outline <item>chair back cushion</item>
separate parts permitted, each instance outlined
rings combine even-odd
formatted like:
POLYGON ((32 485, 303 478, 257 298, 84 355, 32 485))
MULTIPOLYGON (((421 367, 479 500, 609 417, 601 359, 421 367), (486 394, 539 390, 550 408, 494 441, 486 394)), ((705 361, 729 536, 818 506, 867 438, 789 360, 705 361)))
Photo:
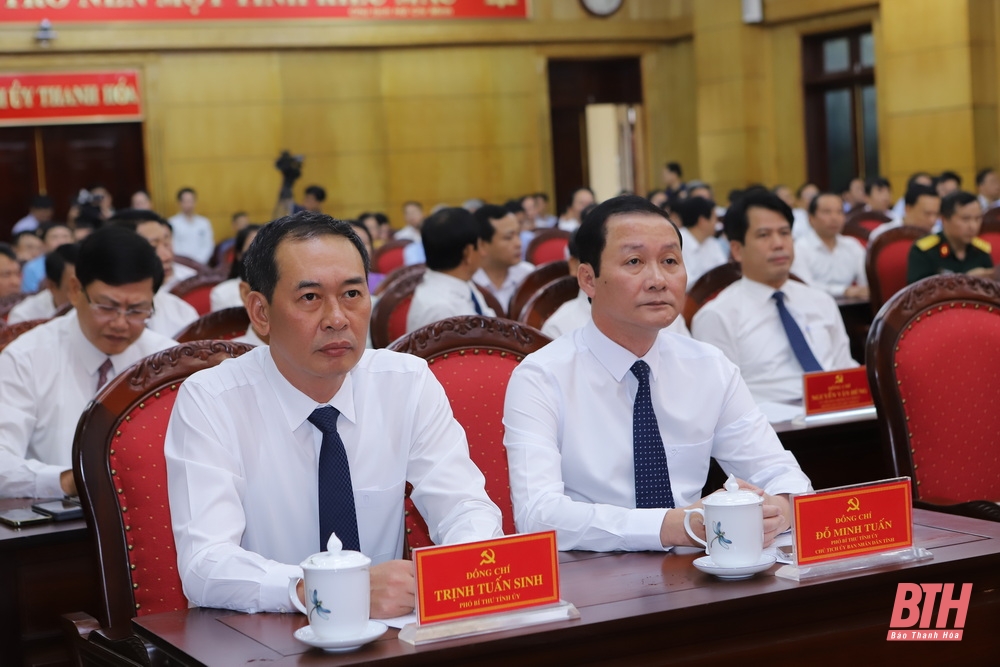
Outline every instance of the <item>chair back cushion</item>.
MULTIPOLYGON (((472 460, 485 475, 487 495, 502 509, 504 534, 515 534, 506 452, 503 443, 503 409, 505 394, 511 373, 524 356, 544 346, 550 340, 535 329, 508 320, 475 316, 462 316, 436 322, 411 333, 394 343, 390 349, 415 354, 427 359, 430 368, 442 385, 448 397, 455 417, 465 430, 472 460)), ((407 507, 407 539, 412 548, 426 545, 430 541, 415 510, 412 505, 407 507)))
POLYGON ((558 229, 548 229, 538 232, 530 242, 526 250, 525 257, 528 262, 538 265, 566 259, 566 250, 571 233, 558 229))
POLYGON ((147 357, 109 382, 82 414, 73 445, 74 472, 90 530, 94 534, 104 595, 101 617, 102 627, 129 631, 129 619, 135 616, 187 608, 178 574, 168 501, 163 447, 167 425, 180 383, 192 373, 253 349, 250 345, 220 341, 200 341, 176 346, 147 357))
POLYGON ((991 255, 994 266, 1000 266, 1000 209, 994 208, 987 212, 984 218, 979 235, 979 237, 991 244, 991 255))
POLYGON ((404 265, 404 247, 411 242, 408 240, 399 239, 401 240, 390 240, 374 251, 372 259, 372 271, 376 273, 387 274, 404 265))
POLYGON ((1000 431, 1000 412, 996 408, 996 398, 1000 393, 1000 285, 961 276, 936 276, 910 286, 890 300, 876 318, 869 341, 868 358, 878 358, 877 366, 868 368, 881 418, 889 430, 887 434, 897 474, 910 475, 915 481, 915 497, 926 502, 949 504, 981 499, 1000 501, 1000 459, 996 436, 1000 431))
POLYGON ((866 271, 870 288, 870 298, 873 309, 877 311, 885 302, 907 284, 907 269, 909 252, 914 242, 927 234, 923 231, 913 227, 905 226, 884 232, 868 245, 866 260, 866 271))
POLYGON ((214 273, 205 273, 196 275, 182 281, 176 285, 170 290, 172 294, 181 298, 195 308, 200 316, 204 316, 211 312, 210 292, 222 279, 222 275, 214 273))
POLYGON ((388 340, 392 341, 397 339, 406 334, 408 312, 412 301, 413 295, 411 291, 411 294, 401 299, 391 313, 389 318, 388 335, 388 340))

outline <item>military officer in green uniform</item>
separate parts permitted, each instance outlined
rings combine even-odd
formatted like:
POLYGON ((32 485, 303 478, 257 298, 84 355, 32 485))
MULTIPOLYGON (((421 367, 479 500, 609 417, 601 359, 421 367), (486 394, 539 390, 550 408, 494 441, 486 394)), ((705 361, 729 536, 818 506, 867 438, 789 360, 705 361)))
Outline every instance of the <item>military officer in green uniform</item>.
POLYGON ((983 217, 981 205, 975 195, 962 191, 957 191, 945 196, 941 203, 942 231, 922 238, 915 242, 909 253, 907 277, 908 284, 933 275, 952 273, 961 273, 982 277, 990 277, 993 273, 993 263, 991 255, 991 244, 978 237, 983 217))

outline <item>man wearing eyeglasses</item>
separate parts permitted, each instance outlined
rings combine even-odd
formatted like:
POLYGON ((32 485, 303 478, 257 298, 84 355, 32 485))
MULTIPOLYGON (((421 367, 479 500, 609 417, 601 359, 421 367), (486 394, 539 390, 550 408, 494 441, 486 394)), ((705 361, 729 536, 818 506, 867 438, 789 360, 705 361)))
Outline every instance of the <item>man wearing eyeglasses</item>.
POLYGON ((153 298, 163 279, 163 267, 150 243, 132 231, 113 227, 94 232, 81 243, 74 279, 68 285, 69 298, 75 310, 36 327, 20 336, 0 353, 0 497, 57 497, 77 494, 71 467, 72 442, 79 417, 90 400, 109 380, 146 356, 175 345, 175 341, 146 328, 146 321, 154 314, 153 298))

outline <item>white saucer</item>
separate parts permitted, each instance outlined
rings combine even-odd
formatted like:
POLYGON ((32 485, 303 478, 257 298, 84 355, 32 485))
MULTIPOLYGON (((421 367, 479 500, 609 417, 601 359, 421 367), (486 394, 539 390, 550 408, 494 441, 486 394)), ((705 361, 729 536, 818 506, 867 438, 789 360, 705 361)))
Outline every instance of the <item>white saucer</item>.
POLYGON ((311 626, 307 625, 294 632, 294 637, 305 644, 331 652, 345 652, 354 650, 382 636, 387 630, 387 626, 381 622, 370 620, 365 630, 358 636, 347 639, 321 639, 315 635, 311 626))
POLYGON ((758 562, 752 565, 739 567, 722 567, 716 564, 712 561, 710 556, 704 556, 693 561, 694 566, 701 571, 707 574, 713 575, 723 580, 737 580, 748 579, 757 573, 769 569, 776 561, 775 555, 762 554, 758 562))

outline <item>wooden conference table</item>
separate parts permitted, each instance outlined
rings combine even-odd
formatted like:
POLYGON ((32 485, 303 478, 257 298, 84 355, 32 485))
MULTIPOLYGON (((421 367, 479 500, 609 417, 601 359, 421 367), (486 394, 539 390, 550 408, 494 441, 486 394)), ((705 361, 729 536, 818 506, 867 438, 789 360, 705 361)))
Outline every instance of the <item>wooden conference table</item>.
MULTIPOLYGON (((48 667, 70 664, 70 652, 59 626, 59 615, 83 610, 96 616, 99 596, 96 559, 85 520, 78 520, 39 524, 16 529, 0 524, 0 665, 44 665, 48 667)), ((0 510, 30 507, 34 499, 0 499, 0 510)))
POLYGON ((574 552, 561 554, 562 598, 578 606, 580 619, 413 647, 398 640, 396 630, 351 654, 328 654, 300 643, 291 634, 306 621, 298 614, 249 614, 201 608, 134 618, 136 631, 182 665, 227 666, 264 663, 273 666, 373 664, 386 665, 430 665, 695 664, 699 665, 746 664, 815 664, 968 664, 995 664, 1000 640, 1000 524, 916 510, 914 515, 916 543, 933 551, 933 560, 804 583, 775 578, 776 566, 748 581, 724 582, 699 572, 691 564, 697 552, 605 554, 574 552), (898 583, 949 583, 974 585, 962 642, 888 642, 886 638, 898 583))

